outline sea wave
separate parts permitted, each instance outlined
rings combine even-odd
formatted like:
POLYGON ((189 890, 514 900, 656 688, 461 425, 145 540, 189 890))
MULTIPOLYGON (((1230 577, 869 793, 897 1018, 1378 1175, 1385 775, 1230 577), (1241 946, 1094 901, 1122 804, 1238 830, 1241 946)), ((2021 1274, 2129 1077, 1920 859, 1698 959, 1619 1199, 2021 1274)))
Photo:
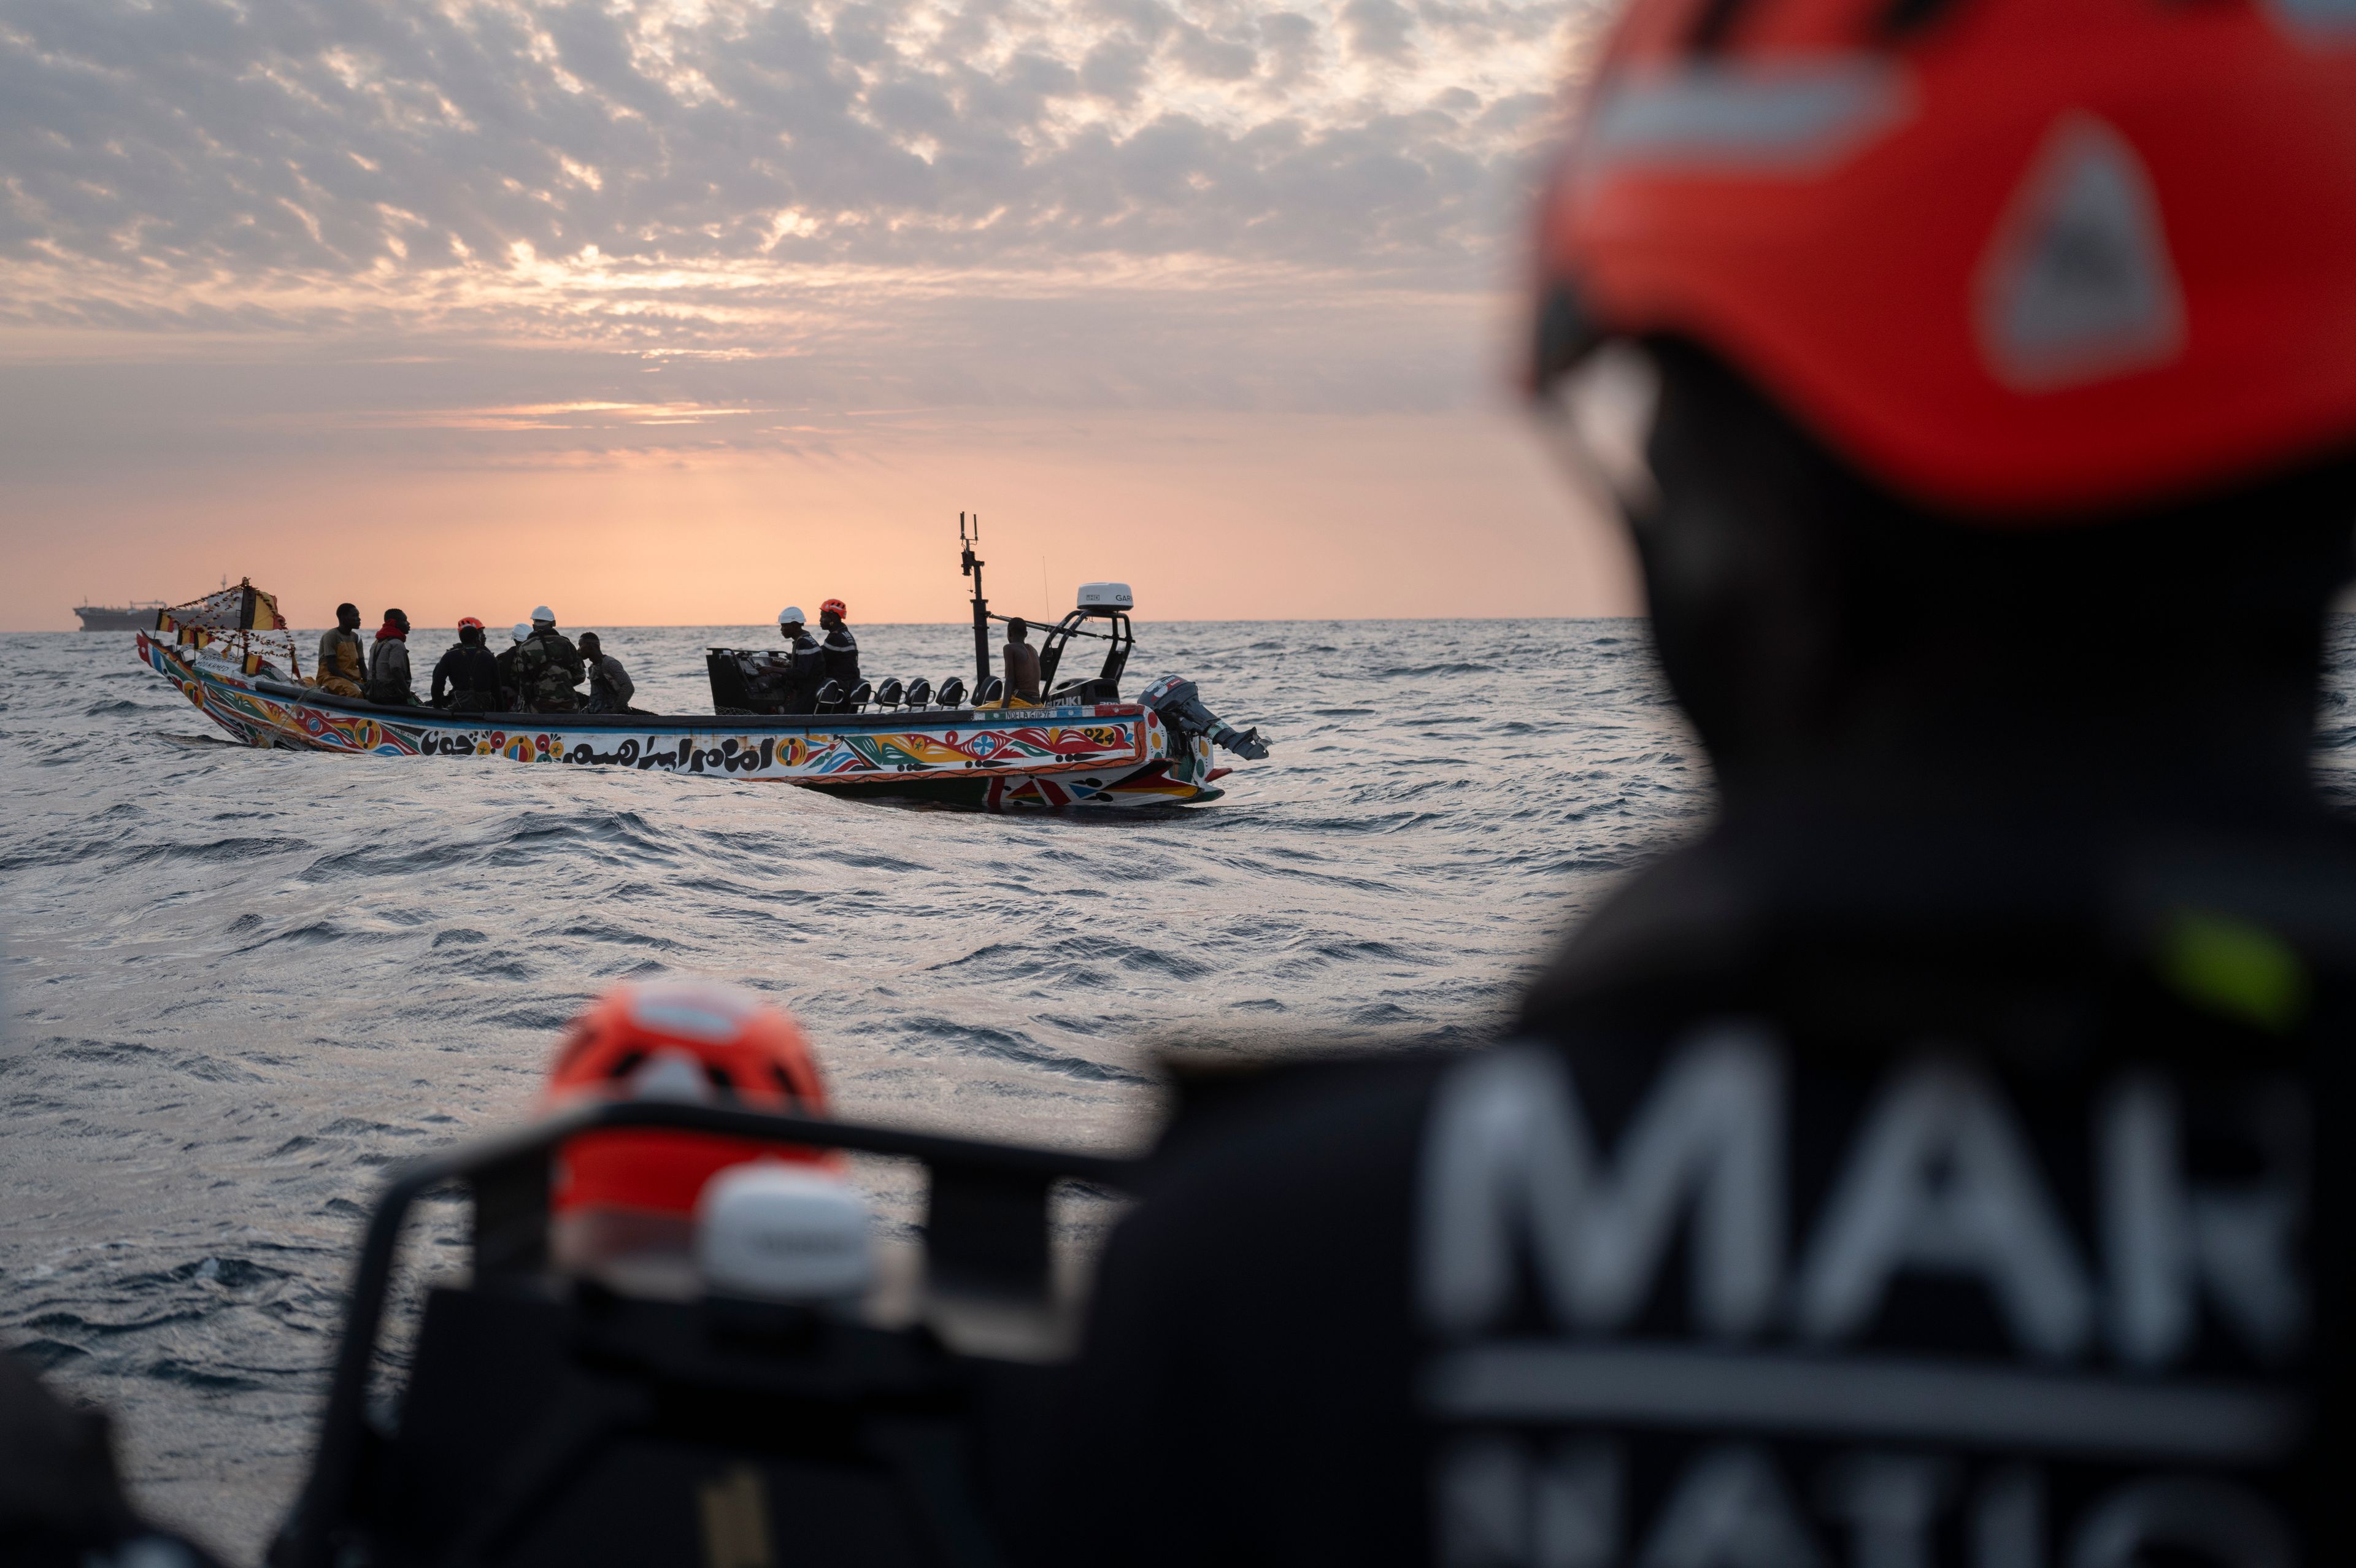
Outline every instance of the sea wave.
MULTIPOLYGON (((843 802, 768 783, 455 761, 444 766, 186 742, 204 723, 171 688, 132 666, 128 635, 0 635, 0 688, 8 692, 0 876, 14 1038, 0 1056, 7 1225, 0 1230, 0 1334, 73 1391, 114 1409, 142 1496, 247 1559, 285 1506, 306 1453, 357 1231, 387 1163, 529 1114, 557 1029, 616 978, 694 973, 752 984, 802 1018, 842 1111, 866 1118, 1073 1145, 1121 1146, 1151 1111, 1154 1042, 1481 1038, 1558 930, 1708 808, 1708 773, 1663 689, 1635 623, 1563 621, 1451 625, 1445 661, 1403 664, 1394 624, 1145 624, 1130 688, 1164 671, 1194 677, 1211 708, 1274 741, 1270 760, 1240 765, 1215 806, 1130 817, 1006 818, 843 802)), ((656 709, 708 710, 701 650, 755 630, 614 628, 605 637, 656 709)), ((869 676, 948 677, 970 647, 962 627, 861 627, 869 676)), ((2342 680, 2325 716, 2321 759, 2335 792, 2356 798, 2356 734, 2342 680)), ((445 1264, 463 1255, 457 1210, 438 1203, 420 1224, 419 1255, 445 1264)), ((908 1222, 913 1191, 878 1178, 888 1221, 908 1222)))

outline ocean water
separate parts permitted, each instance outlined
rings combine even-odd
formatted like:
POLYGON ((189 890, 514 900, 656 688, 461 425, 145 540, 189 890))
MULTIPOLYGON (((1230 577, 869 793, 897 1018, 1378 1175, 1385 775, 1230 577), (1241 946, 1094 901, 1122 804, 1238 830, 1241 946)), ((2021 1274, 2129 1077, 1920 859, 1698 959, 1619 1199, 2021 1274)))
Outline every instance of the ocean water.
MULTIPOLYGON (((1481 1039, 1551 938, 1623 872, 1707 810, 1707 773, 1656 679, 1640 622, 1143 624, 1127 690, 1165 672, 1191 675, 1215 712, 1273 739, 1270 760, 1239 765, 1219 804, 1138 815, 1013 818, 841 802, 776 784, 456 760, 366 759, 240 749, 132 656, 128 633, 0 635, 0 928, 10 1020, 0 1076, 0 1338, 117 1417, 125 1466, 145 1504, 248 1562, 283 1513, 305 1465, 360 1220, 387 1164, 528 1115, 555 1032, 591 996, 621 978, 712 975, 758 987, 798 1014, 819 1049, 842 1115, 1088 1148, 1131 1147, 1151 1124, 1151 1051, 1165 1044, 1262 1051, 1310 1034, 1481 1039)), ((709 711, 701 649, 774 635, 770 629, 610 630, 647 708, 709 711)), ((969 676, 970 633, 958 626, 861 627, 868 676, 969 676)), ((455 1260, 462 1232, 444 1211, 414 1240, 425 1270, 455 1260)), ((871 1171, 884 1214, 905 1222, 911 1195, 871 1171)))
MULTIPOLYGON (((1270 760, 1240 765, 1220 804, 1152 814, 1013 818, 840 802, 774 784, 461 760, 397 761, 241 750, 131 657, 129 635, 0 635, 0 917, 10 1029, 0 1058, 0 1335, 70 1392, 115 1413, 127 1469, 144 1502, 241 1561, 254 1560, 300 1478, 364 1208, 390 1163, 528 1115, 554 1033, 592 996, 620 978, 718 976, 766 990, 804 1020, 846 1115, 1085 1147, 1132 1147, 1154 1115, 1151 1053, 1162 1044, 1264 1051, 1309 1035, 1480 1040, 1556 933, 1708 809, 1707 772, 1655 676, 1640 622, 1145 624, 1129 690, 1166 671, 1194 676, 1215 710, 1274 740, 1270 760)), ((700 650, 765 628, 612 631, 648 708, 708 709, 700 650)), ((2329 794, 2356 805, 2356 622, 2340 618, 2316 760, 2329 794)), ((957 626, 862 627, 867 674, 939 678, 964 668, 969 634, 957 626)), ((455 1264, 462 1233, 448 1205, 417 1228, 418 1278, 455 1264)), ((889 1168, 862 1169, 889 1222, 905 1224, 914 1195, 889 1168)))

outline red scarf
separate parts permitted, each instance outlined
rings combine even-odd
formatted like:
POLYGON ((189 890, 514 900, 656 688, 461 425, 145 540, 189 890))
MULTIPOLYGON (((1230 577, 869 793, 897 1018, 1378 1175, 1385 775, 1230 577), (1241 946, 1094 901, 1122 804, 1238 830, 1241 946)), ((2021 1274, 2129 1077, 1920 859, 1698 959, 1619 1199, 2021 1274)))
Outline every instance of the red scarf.
POLYGON ((391 639, 405 640, 407 628, 389 620, 383 624, 376 635, 376 640, 380 641, 391 639))

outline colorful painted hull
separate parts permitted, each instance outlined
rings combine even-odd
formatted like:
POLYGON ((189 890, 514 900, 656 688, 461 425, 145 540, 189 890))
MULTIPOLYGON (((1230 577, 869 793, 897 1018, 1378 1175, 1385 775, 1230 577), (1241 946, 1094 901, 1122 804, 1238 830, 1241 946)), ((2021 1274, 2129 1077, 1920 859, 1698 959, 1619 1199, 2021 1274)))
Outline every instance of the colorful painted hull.
POLYGON ((209 650, 140 635, 140 657, 230 735, 247 745, 404 757, 478 758, 776 780, 841 795, 1002 810, 1202 803, 1215 799, 1208 741, 1173 731, 1152 710, 1132 703, 998 710, 941 709, 818 717, 455 714, 427 708, 394 708, 337 698, 244 670, 209 650))

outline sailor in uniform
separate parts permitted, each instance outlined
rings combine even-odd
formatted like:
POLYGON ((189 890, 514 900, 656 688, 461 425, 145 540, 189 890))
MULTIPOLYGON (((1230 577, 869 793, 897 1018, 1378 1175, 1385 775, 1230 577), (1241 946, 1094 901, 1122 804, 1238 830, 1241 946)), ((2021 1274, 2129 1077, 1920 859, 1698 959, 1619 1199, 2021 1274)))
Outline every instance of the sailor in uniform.
POLYGON ((816 694, 824 681, 822 644, 807 628, 804 611, 791 604, 777 613, 778 633, 787 645, 786 652, 770 655, 747 676, 753 696, 765 705, 774 705, 773 710, 788 714, 807 714, 817 710, 816 694))
POLYGON ((1208 1085, 1105 1254, 1051 1510, 1070 1564, 1433 1563, 1466 1568, 2278 1568, 2356 1563, 2342 1456, 2351 1451, 2350 1041, 2356 1026, 2356 837, 2319 795, 2310 759, 2356 507, 2356 357, 2315 352, 2356 325, 2356 54, 2314 7, 2007 0, 1829 9, 1804 0, 1637 0, 1598 59, 1582 141, 1558 167, 1540 223, 1530 386, 1590 494, 1630 522, 1662 673, 1710 760, 1720 807, 1693 838, 1625 883, 1536 976, 1496 1049, 1275 1068, 1263 1093, 1208 1085))
POLYGON ((840 598, 830 598, 821 604, 820 625, 826 634, 821 645, 821 684, 834 682, 842 698, 825 707, 824 711, 840 712, 851 710, 847 697, 858 687, 861 678, 858 643, 846 623, 847 606, 840 598))

